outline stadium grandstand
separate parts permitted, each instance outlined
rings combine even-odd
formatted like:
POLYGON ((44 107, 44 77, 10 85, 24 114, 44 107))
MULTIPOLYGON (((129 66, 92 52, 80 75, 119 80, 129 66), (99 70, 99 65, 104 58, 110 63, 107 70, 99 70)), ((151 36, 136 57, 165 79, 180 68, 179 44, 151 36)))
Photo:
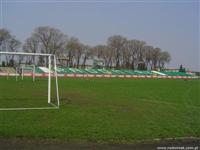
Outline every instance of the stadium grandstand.
MULTIPOLYGON (((145 78, 145 77, 149 78, 153 77, 154 78, 195 78, 195 75, 190 72, 186 72, 170 71, 167 70, 163 71, 150 71, 132 70, 128 70, 124 69, 120 70, 112 69, 97 69, 87 68, 83 69, 77 68, 57 67, 57 72, 59 76, 74 77, 128 77, 145 78)), ((14 67, 0 67, 0 75, 3 76, 8 75, 13 76, 11 75, 15 76, 16 70, 14 67)), ((44 76, 48 75, 49 69, 45 67, 35 67, 35 75, 38 76, 44 76)), ((26 69, 26 71, 24 73, 25 77, 26 75, 28 76, 32 74, 32 71, 28 69, 26 69)))

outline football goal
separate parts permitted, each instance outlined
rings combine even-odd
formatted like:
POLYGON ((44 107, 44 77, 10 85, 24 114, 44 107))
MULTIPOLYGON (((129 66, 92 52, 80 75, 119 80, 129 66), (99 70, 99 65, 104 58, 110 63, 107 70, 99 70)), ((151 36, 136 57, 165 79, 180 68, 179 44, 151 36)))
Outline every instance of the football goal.
MULTIPOLYGON (((29 77, 30 75, 31 74, 33 82, 35 81, 35 65, 33 65, 21 64, 19 68, 17 68, 15 69, 19 71, 16 71, 21 73, 21 79, 23 80, 24 79, 24 75, 27 75, 29 72, 29 77)), ((16 79, 18 77, 16 72, 16 79)))
POLYGON ((56 56, 51 54, 35 53, 11 52, 6 52, 0 51, 0 110, 18 110, 41 109, 58 109, 60 106, 59 96, 58 81, 56 60, 56 56))

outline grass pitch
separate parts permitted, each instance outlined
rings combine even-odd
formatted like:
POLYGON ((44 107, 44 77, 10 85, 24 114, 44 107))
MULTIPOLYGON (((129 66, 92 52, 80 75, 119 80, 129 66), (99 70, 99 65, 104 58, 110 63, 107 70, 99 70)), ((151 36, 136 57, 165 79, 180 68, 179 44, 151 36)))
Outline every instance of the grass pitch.
MULTIPOLYGON (((15 111, 0 111, 0 137, 14 137, 37 138, 55 138, 57 139, 98 141, 125 142, 139 140, 159 138, 178 137, 190 137, 188 136, 200 137, 200 80, 190 80, 186 81, 182 80, 154 79, 120 79, 116 78, 110 79, 106 79, 100 78, 96 79, 66 78, 60 78, 59 83, 61 102, 61 108, 58 110, 37 110, 15 111)), ((31 105, 46 105, 47 97, 47 79, 37 79, 37 83, 32 83, 30 78, 16 84, 13 78, 8 80, 0 77, 0 105, 3 107, 10 105, 16 105, 20 107, 25 102, 31 105), (6 88, 11 90, 2 90, 6 88), (23 95, 18 93, 23 92, 23 95), (18 87, 20 84, 20 90, 18 87)))

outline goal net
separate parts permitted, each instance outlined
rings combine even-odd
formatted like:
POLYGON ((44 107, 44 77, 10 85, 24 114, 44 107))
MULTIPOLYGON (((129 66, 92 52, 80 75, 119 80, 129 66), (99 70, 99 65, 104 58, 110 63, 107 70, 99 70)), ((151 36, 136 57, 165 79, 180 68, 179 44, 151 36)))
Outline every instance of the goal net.
POLYGON ((48 54, 34 53, 9 52, 0 52, 0 110, 15 110, 38 109, 58 109, 60 104, 59 103, 59 96, 58 85, 56 59, 55 55, 48 54))

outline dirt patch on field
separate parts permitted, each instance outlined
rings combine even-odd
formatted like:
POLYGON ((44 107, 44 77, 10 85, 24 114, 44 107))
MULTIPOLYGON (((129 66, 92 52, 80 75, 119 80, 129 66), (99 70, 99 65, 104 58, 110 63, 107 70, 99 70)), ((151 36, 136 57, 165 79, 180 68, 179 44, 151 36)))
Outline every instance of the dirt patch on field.
POLYGON ((6 139, 0 138, 0 150, 161 150, 165 149, 167 150, 167 148, 170 150, 176 149, 177 150, 184 150, 188 149, 193 150, 200 150, 200 139, 195 138, 174 140, 170 140, 146 141, 133 143, 121 144, 117 144, 111 143, 113 144, 103 143, 82 142, 71 142, 63 140, 43 140, 23 139, 18 138, 14 139, 6 139))

